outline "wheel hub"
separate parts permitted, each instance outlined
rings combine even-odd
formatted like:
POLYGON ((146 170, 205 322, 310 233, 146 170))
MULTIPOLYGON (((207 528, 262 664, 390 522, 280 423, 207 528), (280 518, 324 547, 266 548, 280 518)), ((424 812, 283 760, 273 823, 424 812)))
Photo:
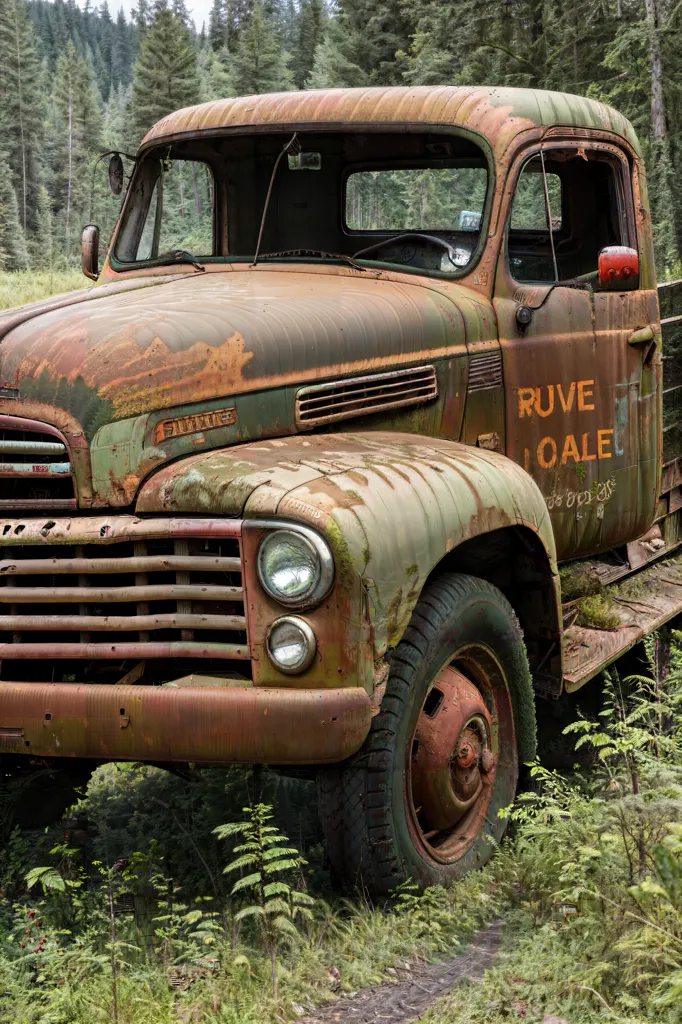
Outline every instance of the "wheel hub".
POLYGON ((481 694, 473 683, 454 668, 448 666, 441 673, 426 698, 414 735, 411 770, 414 807, 427 830, 427 834, 452 828, 472 809, 494 777, 495 760, 491 747, 492 732, 490 715, 481 694))

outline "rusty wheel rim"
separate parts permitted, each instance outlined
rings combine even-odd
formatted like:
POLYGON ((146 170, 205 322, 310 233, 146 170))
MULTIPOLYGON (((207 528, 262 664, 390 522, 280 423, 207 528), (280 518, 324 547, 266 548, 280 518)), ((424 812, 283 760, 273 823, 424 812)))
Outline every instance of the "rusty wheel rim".
POLYGON ((447 864, 458 860, 470 850, 485 824, 490 807, 498 763, 496 718, 492 696, 494 677, 501 671, 490 653, 468 651, 445 665, 430 687, 420 711, 410 746, 407 776, 411 826, 413 833, 426 854, 434 860, 447 864))

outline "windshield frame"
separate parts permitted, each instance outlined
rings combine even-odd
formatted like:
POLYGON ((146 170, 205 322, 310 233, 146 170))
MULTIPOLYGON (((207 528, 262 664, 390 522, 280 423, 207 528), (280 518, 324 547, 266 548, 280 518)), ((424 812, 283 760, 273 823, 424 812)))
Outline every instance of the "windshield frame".
MULTIPOLYGON (((487 186, 477 244, 466 267, 443 271, 374 259, 359 258, 357 262, 362 267, 450 280, 466 277, 476 268, 485 250, 496 185, 496 171, 494 154, 490 141, 481 133, 453 125, 414 123, 379 122, 323 125, 307 122, 303 124, 274 125, 270 124, 179 133, 161 141, 155 139, 140 148, 126 193, 107 259, 112 271, 118 273, 135 272, 172 265, 169 259, 154 258, 130 261, 121 259, 116 253, 131 207, 135 200, 141 174, 150 158, 177 160, 183 159, 206 163, 213 175, 214 208, 213 255, 191 254, 204 265, 253 264, 254 254, 233 254, 226 251, 227 230, 220 222, 225 199, 218 184, 216 164, 227 159, 226 155, 218 156, 212 163, 202 151, 201 144, 237 136, 269 135, 285 140, 294 130, 301 136, 327 134, 393 134, 400 133, 460 138, 474 144, 480 151, 487 170, 487 186), (187 148, 182 156, 174 155, 173 150, 179 145, 185 147, 197 143, 197 153, 187 148)), ((343 168, 338 198, 341 229, 344 235, 371 238, 375 232, 353 232, 346 227, 345 210, 347 177, 354 171, 369 168, 354 162, 343 168)), ((332 255, 328 258, 305 256, 268 258, 265 264, 272 267, 281 264, 345 265, 346 259, 332 255)), ((393 159, 385 169, 393 169, 398 161, 393 159)), ((383 169, 374 160, 372 169, 383 169)), ((408 159, 403 162, 404 167, 411 163, 408 159)))

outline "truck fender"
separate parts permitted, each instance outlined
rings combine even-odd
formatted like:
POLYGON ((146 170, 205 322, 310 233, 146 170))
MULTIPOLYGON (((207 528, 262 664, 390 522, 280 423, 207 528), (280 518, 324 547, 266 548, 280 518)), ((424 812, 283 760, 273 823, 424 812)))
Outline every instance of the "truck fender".
POLYGON ((141 487, 136 508, 138 513, 207 513, 260 519, 271 517, 300 521, 324 534, 334 553, 337 576, 361 578, 373 637, 374 657, 378 660, 400 640, 424 585, 440 572, 461 571, 486 579, 502 589, 516 611, 528 642, 531 667, 542 658, 560 674, 560 602, 554 538, 546 503, 532 477, 502 454, 439 438, 379 431, 358 433, 316 434, 244 444, 194 456, 161 469, 141 487))

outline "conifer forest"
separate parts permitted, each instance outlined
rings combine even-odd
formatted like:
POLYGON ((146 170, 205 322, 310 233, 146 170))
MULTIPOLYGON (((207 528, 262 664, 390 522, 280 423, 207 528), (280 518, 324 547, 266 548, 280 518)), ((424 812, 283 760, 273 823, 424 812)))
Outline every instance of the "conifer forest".
MULTIPOLYGON (((521 767, 516 803, 499 811, 510 825, 488 863, 447 886, 402 882, 384 899, 373 898, 362 884, 342 886, 322 844, 315 776, 297 768, 279 772, 265 767, 106 763, 84 777, 67 778, 70 795, 49 825, 17 825, 0 755, 0 1024, 371 1024, 516 1024, 682 1024, 682 620, 678 616, 600 674, 598 685, 582 690, 569 716, 566 697, 547 703, 539 756, 521 767)), ((0 310, 89 286, 80 270, 82 226, 98 223, 104 256, 122 203, 109 186, 108 157, 122 153, 126 183, 147 129, 174 110, 219 98, 284 91, 366 86, 477 85, 552 89, 599 100, 621 111, 635 126, 646 165, 658 281, 682 279, 682 0, 215 0, 201 24, 185 0, 138 0, 128 16, 110 0, 0 0, 0 310)), ((380 215, 413 231, 428 204, 453 222, 464 213, 479 222, 488 187, 485 169, 471 161, 456 174, 443 163, 434 173, 441 192, 412 194, 409 170, 391 172, 380 215)), ((191 263, 214 228, 206 219, 211 186, 192 165, 167 177, 163 248, 191 263), (196 211, 185 226, 185 205, 196 211)), ((644 594, 636 578, 620 587, 608 608, 599 588, 572 593, 575 577, 570 562, 559 571, 573 621, 615 632, 624 605, 636 613, 644 594)), ((358 175, 347 191, 349 225, 373 230, 379 206, 371 174, 358 175)), ((545 175, 545 191, 520 192, 521 229, 546 217, 551 245, 554 195, 545 175)), ((19 796, 27 804, 48 799, 54 766, 40 762, 19 796)), ((39 373, 22 387, 22 400, 39 400, 39 373)), ((682 566, 680 547, 665 565, 682 566)), ((13 390, 0 376, 2 398, 13 390)))

